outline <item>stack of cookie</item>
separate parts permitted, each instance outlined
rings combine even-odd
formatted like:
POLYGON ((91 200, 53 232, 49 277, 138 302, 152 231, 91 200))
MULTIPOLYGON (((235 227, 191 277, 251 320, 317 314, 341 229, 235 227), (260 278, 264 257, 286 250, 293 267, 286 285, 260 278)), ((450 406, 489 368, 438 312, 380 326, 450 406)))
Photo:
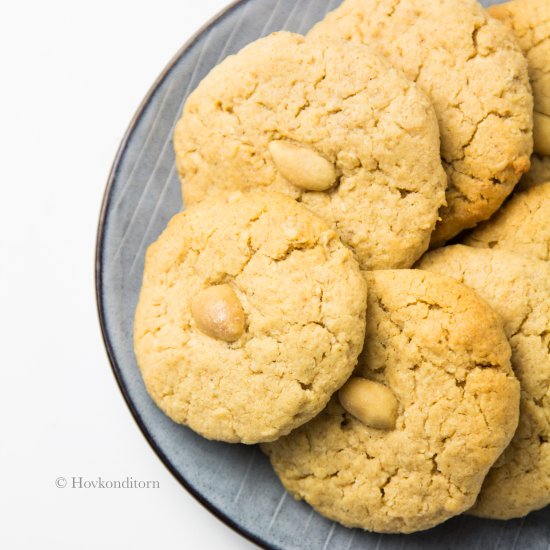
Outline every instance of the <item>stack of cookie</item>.
POLYGON ((136 357, 149 393, 166 415, 206 437, 232 443, 261 444, 286 488, 324 515, 348 526, 380 532, 411 532, 426 529, 462 512, 502 519, 521 516, 550 502, 550 264, 550 185, 526 176, 533 147, 533 103, 537 170, 547 162, 550 112, 550 12, 547 0, 516 0, 487 14, 475 0, 347 0, 304 36, 283 32, 256 41, 215 67, 188 99, 173 138, 185 206, 148 251, 134 334, 136 357), (525 190, 506 200, 522 176, 525 190), (465 242, 443 247, 450 238, 465 242))

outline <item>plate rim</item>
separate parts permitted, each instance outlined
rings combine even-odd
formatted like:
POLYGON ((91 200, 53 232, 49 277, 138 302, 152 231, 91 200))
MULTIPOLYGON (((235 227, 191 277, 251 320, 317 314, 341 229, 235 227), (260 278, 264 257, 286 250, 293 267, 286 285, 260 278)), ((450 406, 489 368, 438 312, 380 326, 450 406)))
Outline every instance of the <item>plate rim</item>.
POLYGON ((206 32, 230 12, 251 0, 232 0, 231 2, 206 21, 176 52, 164 67, 150 87, 134 113, 120 142, 108 175, 100 207, 95 240, 94 281, 96 306, 102 339, 111 369, 119 389, 134 420, 146 441, 163 464, 184 489, 221 522, 257 546, 272 550, 280 550, 276 546, 264 540, 241 525, 211 502, 181 474, 156 442, 146 426, 137 408, 131 398, 130 393, 124 381, 114 353, 114 348, 107 326, 107 316, 103 297, 104 283, 102 269, 102 261, 105 244, 105 226, 111 202, 113 187, 117 178, 119 165, 126 152, 133 133, 144 114, 153 96, 185 52, 206 32))

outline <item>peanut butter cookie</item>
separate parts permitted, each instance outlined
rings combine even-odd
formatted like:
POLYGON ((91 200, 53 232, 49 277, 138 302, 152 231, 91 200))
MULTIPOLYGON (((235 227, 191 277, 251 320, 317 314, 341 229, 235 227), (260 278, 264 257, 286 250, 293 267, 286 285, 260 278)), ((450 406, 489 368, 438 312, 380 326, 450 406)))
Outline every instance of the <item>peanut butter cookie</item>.
POLYGON ((148 249, 142 287, 134 325, 134 342, 137 361, 148 391, 159 407, 176 422, 187 425, 207 438, 233 442, 250 443, 273 440, 307 421, 324 408, 330 397, 350 376, 362 346, 365 326, 366 283, 352 254, 328 225, 293 200, 279 193, 256 193, 242 196, 238 194, 226 199, 210 199, 175 216, 156 242, 148 249))
MULTIPOLYGON (((420 268, 451 276, 476 290, 501 316, 512 347, 512 365, 521 385, 521 402, 519 427, 510 445, 489 472, 477 501, 470 513, 479 516, 500 519, 508 519, 523 516, 550 503, 550 266, 545 262, 526 258, 501 250, 473 248, 457 245, 430 252, 420 261, 420 268)), ((485 327, 481 322, 478 329, 480 337, 485 337, 485 327)))
POLYGON ((441 156, 448 176, 447 205, 440 212, 441 218, 432 237, 432 246, 440 245, 463 230, 489 218, 513 189, 522 174, 528 170, 532 144, 532 115, 533 101, 527 71, 527 63, 512 33, 504 25, 488 16, 482 6, 474 0, 347 0, 312 29, 309 36, 342 39, 371 45, 388 58, 393 65, 399 68, 427 94, 433 103, 439 121, 441 136, 441 156))
POLYGON ((528 62, 528 69, 534 95, 534 149, 539 153, 532 156, 530 169, 522 178, 518 187, 522 189, 545 182, 550 181, 550 2, 546 0, 516 0, 509 2, 489 7, 488 11, 490 15, 500 20, 513 31, 528 62))
POLYGON ((387 533, 408 533, 429 528, 464 511, 474 504, 486 473, 510 441, 517 426, 519 406, 519 385, 510 366, 510 348, 499 317, 470 289, 446 277, 418 270, 374 271, 366 275, 369 288, 367 326, 364 349, 353 377, 348 381, 319 416, 276 442, 262 445, 286 488, 298 499, 304 499, 322 514, 347 526, 387 533))
POLYGON ((534 150, 541 155, 550 156, 550 2, 546 0, 513 0, 503 4, 494 5, 488 8, 489 14, 503 22, 507 27, 511 29, 518 40, 520 46, 528 61, 528 68, 534 96, 534 150))
POLYGON ((306 40, 301 36, 289 33, 277 33, 251 44, 213 69, 188 99, 174 135, 175 152, 185 203, 193 204, 209 196, 226 194, 233 191, 260 188, 278 191, 290 196, 331 224, 345 244, 354 250, 364 269, 410 267, 426 249, 444 199, 446 179, 439 155, 439 131, 433 107, 420 90, 369 48, 344 42, 306 40))

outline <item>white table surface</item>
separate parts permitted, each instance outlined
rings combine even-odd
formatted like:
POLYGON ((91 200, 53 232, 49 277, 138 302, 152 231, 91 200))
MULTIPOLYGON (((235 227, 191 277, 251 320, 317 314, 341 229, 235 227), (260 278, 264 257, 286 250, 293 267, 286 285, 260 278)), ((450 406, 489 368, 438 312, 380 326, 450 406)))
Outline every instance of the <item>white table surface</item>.
POLYGON ((151 450, 128 411, 111 372, 100 335, 96 311, 93 274, 96 225, 106 180, 117 146, 143 96, 173 54, 205 22, 227 4, 226 0, 121 0, 22 2, 3 2, 0 19, 0 47, 2 82, 0 89, 0 155, 2 169, 0 211, 0 332, 1 336, 0 401, 1 435, 0 548, 10 549, 244 549, 257 548, 215 518, 181 487, 151 450), (155 480, 159 489, 90 489, 56 488, 57 477, 117 480, 130 476, 135 480, 155 480))

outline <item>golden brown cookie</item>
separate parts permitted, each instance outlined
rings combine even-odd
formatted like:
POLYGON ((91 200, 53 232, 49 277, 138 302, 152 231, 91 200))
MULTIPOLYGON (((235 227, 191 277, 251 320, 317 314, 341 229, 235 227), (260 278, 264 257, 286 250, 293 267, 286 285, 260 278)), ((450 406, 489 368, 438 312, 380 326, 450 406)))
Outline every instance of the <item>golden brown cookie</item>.
POLYGON ((512 190, 522 174, 527 171, 532 147, 532 110, 533 102, 527 71, 527 64, 512 33, 501 23, 487 16, 483 7, 474 0, 347 0, 312 29, 309 36, 342 39, 371 45, 388 58, 392 64, 399 68, 427 94, 433 103, 439 121, 441 136, 441 156, 448 175, 447 204, 440 212, 442 218, 432 237, 432 246, 440 245, 464 229, 469 228, 490 217, 512 190))
POLYGON ((446 180, 439 156, 439 131, 434 111, 428 99, 402 74, 365 46, 346 43, 307 41, 301 36, 289 33, 277 33, 251 44, 213 69, 188 99, 174 133, 175 154, 186 204, 193 204, 209 196, 256 188, 275 190, 291 196, 332 225, 344 243, 353 249, 364 268, 410 267, 426 249, 444 199, 446 180))
POLYGON ((466 245, 479 248, 491 248, 508 250, 520 255, 545 261, 550 261, 550 181, 513 195, 503 207, 489 220, 479 226, 462 241, 466 245))
MULTIPOLYGON (((499 519, 507 519, 523 516, 550 503, 550 266, 545 262, 526 258, 501 250, 472 248, 460 245, 440 249, 425 255, 419 264, 420 268, 451 276, 476 290, 501 316, 512 347, 512 365, 521 385, 521 406, 519 427, 511 443, 487 476, 476 504, 470 512, 475 515, 499 519)), ((482 338, 485 334, 485 328, 481 322, 477 331, 482 338)))
POLYGON ((498 19, 511 29, 517 38, 520 46, 527 59, 529 74, 533 89, 534 99, 534 150, 541 155, 550 156, 550 2, 546 0, 513 0, 506 3, 492 6, 487 9, 490 15, 498 19))
POLYGON ((417 270, 374 271, 367 275, 369 290, 365 347, 354 375, 319 416, 280 440, 262 446, 286 488, 298 499, 304 499, 322 514, 345 525, 380 532, 410 532, 427 529, 469 508, 474 502, 487 472, 509 442, 517 426, 519 403, 519 385, 510 367, 510 348, 499 317, 473 291, 449 278, 417 270))
POLYGON ((176 422, 187 425, 207 438, 233 442, 250 443, 273 440, 305 422, 323 409, 330 397, 350 376, 362 346, 365 326, 366 283, 350 250, 343 245, 329 226, 293 200, 280 194, 259 192, 222 199, 210 199, 175 216, 156 242, 148 249, 142 287, 134 325, 134 342, 137 361, 148 391, 159 407, 176 422))

